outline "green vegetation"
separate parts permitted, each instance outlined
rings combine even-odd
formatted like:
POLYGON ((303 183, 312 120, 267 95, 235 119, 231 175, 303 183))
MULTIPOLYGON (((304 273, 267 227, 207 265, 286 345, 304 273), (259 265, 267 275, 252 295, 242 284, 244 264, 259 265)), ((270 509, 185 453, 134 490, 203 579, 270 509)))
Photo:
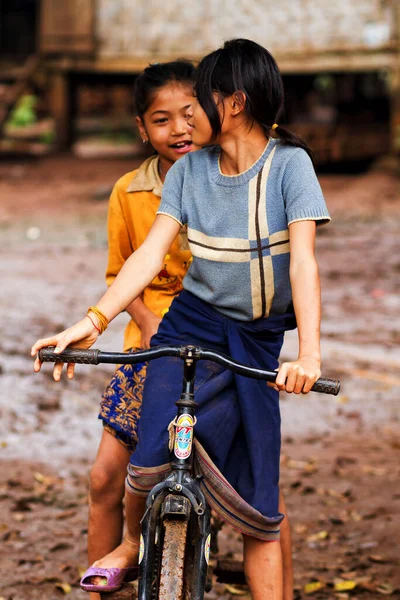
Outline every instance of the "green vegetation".
POLYGON ((24 127, 33 124, 37 122, 36 107, 38 100, 36 96, 28 94, 30 95, 23 95, 18 101, 16 105, 12 111, 6 125, 16 127, 24 127))

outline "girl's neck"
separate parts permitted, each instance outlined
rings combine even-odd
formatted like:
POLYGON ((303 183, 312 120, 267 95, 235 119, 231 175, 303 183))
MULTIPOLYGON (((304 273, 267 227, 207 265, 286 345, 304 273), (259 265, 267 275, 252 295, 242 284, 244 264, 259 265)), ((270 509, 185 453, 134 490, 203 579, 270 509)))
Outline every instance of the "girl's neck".
POLYGON ((262 154, 269 139, 258 125, 254 125, 252 129, 240 132, 236 131, 232 134, 221 136, 219 143, 221 148, 220 163, 220 168, 222 173, 229 176, 236 175, 244 172, 254 164, 262 154))
POLYGON ((159 156, 158 167, 158 171, 161 181, 164 182, 167 173, 170 168, 171 168, 172 164, 170 160, 164 159, 160 154, 159 156))

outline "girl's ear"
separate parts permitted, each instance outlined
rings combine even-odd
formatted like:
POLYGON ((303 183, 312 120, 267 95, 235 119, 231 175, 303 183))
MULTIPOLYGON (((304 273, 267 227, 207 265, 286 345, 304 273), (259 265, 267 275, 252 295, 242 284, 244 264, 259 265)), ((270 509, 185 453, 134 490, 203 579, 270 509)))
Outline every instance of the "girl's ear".
POLYGON ((145 126, 141 117, 137 116, 135 119, 140 135, 142 139, 143 143, 147 143, 149 140, 147 132, 145 126))
POLYGON ((232 100, 231 107, 234 115, 240 114, 244 109, 245 111, 246 100, 246 96, 244 92, 242 91, 237 91, 231 96, 232 100))

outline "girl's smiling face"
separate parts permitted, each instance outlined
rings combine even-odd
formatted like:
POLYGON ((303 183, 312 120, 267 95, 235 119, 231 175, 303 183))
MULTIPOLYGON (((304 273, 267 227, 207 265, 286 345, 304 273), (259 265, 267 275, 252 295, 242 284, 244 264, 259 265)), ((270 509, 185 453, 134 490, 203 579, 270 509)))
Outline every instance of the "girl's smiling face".
POLYGON ((192 86, 172 81, 156 91, 150 105, 142 117, 137 117, 136 120, 142 139, 150 142, 159 155, 164 173, 177 159, 196 148, 192 142, 191 130, 187 124, 193 101, 192 86))

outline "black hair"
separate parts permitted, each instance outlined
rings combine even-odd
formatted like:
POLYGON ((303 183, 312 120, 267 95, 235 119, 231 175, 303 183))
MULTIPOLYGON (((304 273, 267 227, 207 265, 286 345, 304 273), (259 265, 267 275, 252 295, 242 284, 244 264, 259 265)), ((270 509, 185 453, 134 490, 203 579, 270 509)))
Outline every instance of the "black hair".
MULTIPOLYGON (((214 138, 221 132, 221 120, 214 97, 216 92, 221 100, 240 91, 244 92, 246 98, 244 110, 251 123, 255 122, 260 125, 267 136, 271 135, 272 126, 279 121, 283 111, 284 95, 282 78, 276 61, 266 49, 251 40, 243 39, 234 39, 224 43, 223 47, 205 56, 197 66, 194 90, 199 103, 205 112, 211 126, 214 138)), ((312 152, 301 138, 279 125, 273 130, 284 143, 293 146, 303 148, 313 161, 312 152)))
POLYGON ((157 91, 166 84, 173 82, 187 84, 192 87, 194 83, 195 67, 190 61, 182 59, 170 62, 150 64, 136 79, 134 89, 134 96, 135 108, 138 116, 142 117, 151 104, 157 91))

